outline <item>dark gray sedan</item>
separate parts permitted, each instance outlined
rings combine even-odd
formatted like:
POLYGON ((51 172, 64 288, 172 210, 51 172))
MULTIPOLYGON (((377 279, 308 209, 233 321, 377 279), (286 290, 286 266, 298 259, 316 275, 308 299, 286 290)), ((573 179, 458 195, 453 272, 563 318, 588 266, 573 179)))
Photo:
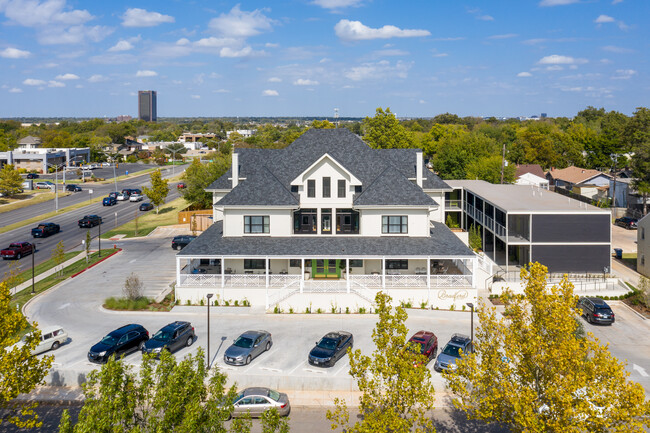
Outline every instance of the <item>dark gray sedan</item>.
POLYGON ((271 334, 268 331, 261 330, 257 331, 247 331, 239 336, 234 342, 226 351, 224 355, 224 360, 227 364, 234 365, 247 365, 255 358, 262 353, 269 350, 273 343, 271 334))

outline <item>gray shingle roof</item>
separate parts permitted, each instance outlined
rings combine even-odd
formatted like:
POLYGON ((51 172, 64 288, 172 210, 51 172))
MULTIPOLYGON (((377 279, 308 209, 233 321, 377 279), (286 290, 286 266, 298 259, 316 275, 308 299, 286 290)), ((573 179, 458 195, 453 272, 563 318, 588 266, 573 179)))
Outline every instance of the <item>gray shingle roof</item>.
POLYGON ((430 237, 403 237, 317 236, 267 237, 254 236, 240 237, 223 237, 223 222, 216 222, 176 255, 185 258, 215 256, 242 257, 255 257, 272 256, 317 258, 322 257, 357 258, 382 256, 403 257, 427 256, 440 257, 459 256, 474 257, 474 253, 442 223, 436 223, 430 230, 430 237))
POLYGON ((359 195, 355 197, 354 206, 370 205, 393 206, 435 206, 437 203, 413 182, 402 176, 396 168, 389 166, 359 195))
MULTIPOLYGON (((285 189, 290 190, 290 183, 326 153, 337 161, 361 181, 365 190, 382 174, 391 166, 390 175, 394 178, 400 177, 404 179, 415 178, 416 149, 372 149, 357 136, 345 128, 325 130, 310 129, 284 149, 235 149, 239 156, 240 177, 246 179, 242 184, 257 178, 256 173, 263 172, 262 167, 266 168, 285 189)), ((285 194, 272 191, 279 186, 275 181, 265 182, 256 181, 256 188, 245 189, 250 192, 255 191, 254 195, 246 195, 243 187, 235 196, 228 198, 235 190, 225 196, 219 203, 225 206, 244 205, 263 205, 255 197, 268 197, 267 204, 285 204, 289 202, 285 194), (273 198, 281 199, 282 195, 282 203, 270 203, 273 198)), ((423 167, 424 181, 423 185, 425 189, 451 189, 439 177, 423 167)), ((370 196, 365 200, 364 204, 386 204, 394 200, 393 193, 388 190, 378 191, 371 196, 375 203, 370 203, 370 196)), ((210 185, 207 189, 231 189, 231 169, 210 185)), ((420 196, 415 200, 423 204, 424 198, 420 196)))
POLYGON ((264 165, 259 170, 249 173, 245 181, 240 181, 238 185, 229 193, 220 200, 219 204, 225 206, 234 206, 246 203, 253 203, 258 206, 286 206, 299 205, 299 200, 281 183, 277 179, 264 165))

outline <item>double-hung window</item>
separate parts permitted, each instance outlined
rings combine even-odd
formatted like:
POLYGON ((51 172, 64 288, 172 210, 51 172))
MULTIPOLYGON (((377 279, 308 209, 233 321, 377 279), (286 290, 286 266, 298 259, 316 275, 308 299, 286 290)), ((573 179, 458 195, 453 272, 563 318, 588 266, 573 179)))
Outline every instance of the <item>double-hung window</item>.
POLYGON ((311 179, 307 181, 307 196, 310 198, 314 198, 316 195, 316 187, 315 180, 311 179))
POLYGON ((338 198, 345 198, 346 196, 346 180, 344 179, 339 179, 338 182, 338 198))
POLYGON ((244 216, 244 233, 249 234, 261 234, 270 232, 270 216, 244 216))
POLYGON ((323 198, 330 198, 331 196, 331 178, 329 177, 323 177, 322 182, 322 194, 323 198))
POLYGON ((408 216, 382 216, 382 233, 387 234, 408 234, 408 216))

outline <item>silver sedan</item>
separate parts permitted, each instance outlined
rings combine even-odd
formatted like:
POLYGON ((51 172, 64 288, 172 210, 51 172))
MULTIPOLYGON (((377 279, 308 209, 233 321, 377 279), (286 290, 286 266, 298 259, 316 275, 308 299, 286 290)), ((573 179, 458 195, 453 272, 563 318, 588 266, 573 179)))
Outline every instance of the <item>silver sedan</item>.
POLYGON ((224 362, 231 365, 246 365, 262 353, 269 350, 273 343, 271 334, 268 331, 260 330, 258 331, 247 331, 239 336, 225 352, 224 357, 224 362))
POLYGON ((268 388, 258 387, 254 388, 248 388, 244 390, 235 398, 233 408, 233 417, 243 416, 249 413, 251 417, 259 417, 268 409, 276 408, 280 416, 288 416, 291 409, 287 394, 282 393, 268 388))

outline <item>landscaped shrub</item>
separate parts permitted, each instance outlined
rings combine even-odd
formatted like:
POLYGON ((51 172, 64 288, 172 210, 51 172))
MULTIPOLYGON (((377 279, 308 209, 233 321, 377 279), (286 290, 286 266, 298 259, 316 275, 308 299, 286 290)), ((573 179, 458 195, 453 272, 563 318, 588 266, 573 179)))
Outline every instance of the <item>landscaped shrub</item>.
POLYGON ((111 297, 105 300, 105 307, 109 309, 118 310, 142 310, 147 309, 152 300, 145 297, 141 297, 134 300, 126 298, 119 298, 111 297))

